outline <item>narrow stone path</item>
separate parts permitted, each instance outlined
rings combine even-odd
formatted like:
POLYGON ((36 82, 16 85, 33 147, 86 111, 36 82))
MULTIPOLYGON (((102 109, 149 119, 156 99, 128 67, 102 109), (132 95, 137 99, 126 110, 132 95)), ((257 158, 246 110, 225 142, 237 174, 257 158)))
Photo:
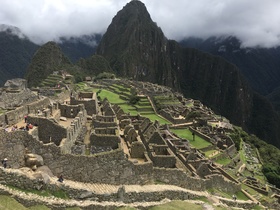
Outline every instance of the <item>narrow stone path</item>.
POLYGON ((87 147, 90 143, 90 137, 91 125, 91 121, 87 120, 86 125, 87 131, 84 139, 84 143, 87 147))
MULTIPOLYGON (((0 194, 7 194, 11 195, 17 200, 24 200, 28 202, 30 204, 35 205, 39 204, 54 207, 78 207, 83 208, 87 207, 87 208, 91 207, 91 209, 114 209, 120 207, 133 207, 137 208, 138 207, 147 208, 153 206, 159 205, 170 202, 170 200, 166 199, 156 202, 139 202, 131 203, 127 204, 122 202, 111 202, 105 201, 101 202, 88 200, 61 199, 53 196, 48 197, 40 196, 36 194, 22 192, 5 186, 0 184, 0 194)), ((202 202, 201 201, 197 201, 195 202, 190 200, 189 202, 194 203, 201 204, 202 202)))

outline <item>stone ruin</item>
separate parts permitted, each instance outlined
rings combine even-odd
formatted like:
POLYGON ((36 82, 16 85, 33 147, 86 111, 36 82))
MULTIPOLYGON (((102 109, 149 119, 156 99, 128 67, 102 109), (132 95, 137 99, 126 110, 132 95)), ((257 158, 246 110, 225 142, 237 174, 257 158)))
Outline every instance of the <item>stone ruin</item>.
MULTIPOLYGON (((164 173, 169 174, 168 170, 173 170, 185 179, 198 179, 200 184, 194 185, 190 189, 204 189, 207 182, 212 183, 216 176, 222 176, 219 185, 234 191, 240 189, 239 184, 235 182, 214 164, 203 156, 201 152, 191 147, 188 140, 180 138, 173 134, 166 125, 161 125, 157 122, 152 122, 147 118, 140 115, 133 116, 127 114, 117 105, 111 105, 108 100, 98 101, 96 94, 88 93, 80 93, 80 95, 74 93, 67 103, 54 102, 42 96, 33 102, 6 113, 0 117, 6 125, 12 125, 19 121, 23 120, 24 115, 28 114, 28 121, 36 126, 28 131, 0 132, 1 138, 0 147, 1 153, 10 159, 10 166, 16 168, 28 166, 36 171, 43 166, 48 167, 55 176, 62 173, 69 179, 87 182, 94 182, 116 184, 142 184, 152 182, 155 178, 159 180, 166 179, 164 173), (7 142, 12 145, 11 150, 4 151, 7 142), (88 144, 82 141, 88 138, 88 144), (15 155, 13 151, 19 151, 15 155)), ((212 144, 224 150, 232 146, 229 141, 221 136, 216 137, 197 129, 197 131, 213 140, 212 144)), ((173 184, 177 184, 176 177, 169 177, 173 184)), ((159 91, 165 92, 169 90, 155 87, 159 91)), ((182 108, 179 115, 182 115, 182 108)), ((185 101, 181 97, 180 101, 185 101)))

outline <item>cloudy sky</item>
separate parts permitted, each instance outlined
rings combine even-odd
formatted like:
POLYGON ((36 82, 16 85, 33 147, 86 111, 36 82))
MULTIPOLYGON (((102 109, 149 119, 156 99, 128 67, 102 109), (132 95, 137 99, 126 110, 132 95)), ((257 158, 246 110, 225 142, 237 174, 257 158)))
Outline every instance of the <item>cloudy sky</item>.
MULTIPOLYGON (((163 31, 167 38, 179 41, 185 37, 194 36, 204 38, 211 36, 233 35, 238 37, 242 42, 244 46, 254 46, 271 47, 280 45, 280 0, 178 0, 174 1, 168 0, 141 0, 146 6, 153 20, 163 31)), ((104 33, 115 15, 129 0, 0 0, 0 24, 7 24, 17 26, 34 41, 39 42, 44 42, 55 39, 60 36, 76 36, 93 33, 104 33)))

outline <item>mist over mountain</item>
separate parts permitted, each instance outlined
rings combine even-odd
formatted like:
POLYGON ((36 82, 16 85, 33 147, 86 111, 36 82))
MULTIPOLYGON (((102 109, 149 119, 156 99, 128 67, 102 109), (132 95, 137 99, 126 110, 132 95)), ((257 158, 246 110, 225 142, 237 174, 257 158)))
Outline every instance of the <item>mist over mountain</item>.
POLYGON ((56 41, 58 45, 59 45, 66 56, 74 63, 75 63, 80 59, 89 57, 95 53, 97 47, 99 42, 100 42, 102 35, 100 34, 93 34, 91 35, 85 35, 77 37, 62 37, 57 41, 56 41))

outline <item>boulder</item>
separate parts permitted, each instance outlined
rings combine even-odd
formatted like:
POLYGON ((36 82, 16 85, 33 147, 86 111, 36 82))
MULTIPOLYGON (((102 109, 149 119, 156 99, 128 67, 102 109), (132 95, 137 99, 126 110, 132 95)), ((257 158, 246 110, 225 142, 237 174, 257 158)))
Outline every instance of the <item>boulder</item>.
POLYGON ((35 165, 38 167, 43 166, 44 164, 44 162, 42 156, 35 154, 29 153, 31 154, 26 154, 25 157, 25 164, 27 167, 31 167, 35 165))

